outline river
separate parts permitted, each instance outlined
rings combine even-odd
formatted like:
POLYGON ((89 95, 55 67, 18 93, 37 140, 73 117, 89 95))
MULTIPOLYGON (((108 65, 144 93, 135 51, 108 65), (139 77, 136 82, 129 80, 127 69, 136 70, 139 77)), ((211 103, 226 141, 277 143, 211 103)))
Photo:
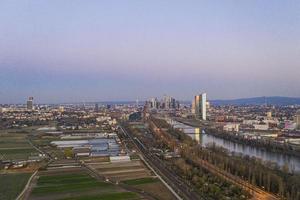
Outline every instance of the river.
POLYGON ((231 152, 238 154, 247 155, 251 157, 261 158, 264 161, 269 161, 277 164, 281 167, 286 164, 288 165, 289 169, 298 173, 300 172, 300 158, 295 156, 286 155, 281 153, 277 153, 266 150, 248 145, 238 143, 214 136, 203 132, 195 133, 195 128, 181 123, 172 121, 171 124, 174 127, 183 129, 183 131, 194 139, 198 141, 201 146, 205 147, 210 144, 214 143, 216 145, 224 148, 231 152))

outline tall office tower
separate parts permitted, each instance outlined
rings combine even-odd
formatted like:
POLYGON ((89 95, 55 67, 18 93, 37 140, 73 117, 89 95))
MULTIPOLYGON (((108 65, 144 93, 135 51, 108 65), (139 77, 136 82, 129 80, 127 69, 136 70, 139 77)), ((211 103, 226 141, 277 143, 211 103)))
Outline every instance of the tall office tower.
POLYGON ((200 95, 195 96, 194 100, 195 114, 196 118, 204 120, 206 120, 206 101, 207 103, 206 97, 206 93, 203 93, 200 95))
POLYGON ((136 105, 137 109, 139 106, 139 101, 140 100, 136 99, 136 105))
POLYGON ((300 129, 300 111, 299 109, 296 113, 295 122, 296 120, 296 128, 299 129, 300 129))
POLYGON ((196 111, 196 106, 195 108, 196 103, 195 102, 195 97, 194 100, 192 102, 191 113, 195 115, 196 111))
POLYGON ((97 102, 95 105, 95 110, 94 108, 95 112, 99 112, 99 104, 97 102))
POLYGON ((33 110, 33 97, 29 97, 27 101, 27 110, 33 110))
POLYGON ((159 105, 158 99, 156 98, 151 98, 150 101, 150 108, 153 109, 158 109, 159 105))
POLYGON ((176 100, 175 99, 171 97, 170 102, 170 108, 175 109, 176 109, 176 100))
POLYGON ((166 96, 163 97, 162 108, 167 110, 171 109, 175 109, 176 107, 176 101, 173 97, 169 96, 164 95, 166 96))
POLYGON ((175 102, 175 107, 176 109, 180 109, 180 102, 178 101, 175 102))
POLYGON ((271 119, 272 117, 272 112, 270 111, 266 113, 267 115, 267 119, 271 119))
POLYGON ((164 109, 168 110, 170 107, 170 97, 165 95, 164 95, 162 104, 163 108, 164 109))

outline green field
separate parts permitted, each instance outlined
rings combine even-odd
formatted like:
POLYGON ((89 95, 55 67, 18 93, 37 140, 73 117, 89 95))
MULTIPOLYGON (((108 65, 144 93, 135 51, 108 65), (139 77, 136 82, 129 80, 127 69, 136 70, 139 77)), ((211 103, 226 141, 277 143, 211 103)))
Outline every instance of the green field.
POLYGON ((38 153, 35 149, 30 147, 28 148, 23 148, 17 147, 19 148, 4 148, 0 149, 0 155, 2 155, 4 160, 11 160, 26 159, 31 155, 38 153))
POLYGON ((12 200, 16 198, 21 192, 25 186, 28 180, 31 175, 30 173, 17 173, 15 174, 0 174, 0 199, 3 200, 12 200))
POLYGON ((114 185, 110 183, 99 181, 91 177, 83 171, 79 171, 75 172, 62 172, 51 174, 39 175, 36 186, 34 187, 30 197, 30 199, 38 199, 43 198, 51 200, 59 199, 70 200, 128 200, 141 199, 138 195, 134 193, 125 191, 114 185))
POLYGON ((123 181, 124 184, 131 185, 140 185, 142 184, 155 183, 160 181, 156 178, 147 177, 149 178, 145 178, 135 179, 123 181))
POLYGON ((16 148, 20 147, 23 148, 30 147, 29 143, 28 143, 25 139, 21 138, 22 139, 13 137, 12 138, 6 137, 0 137, 0 148, 16 148))
POLYGON ((30 147, 30 146, 26 139, 26 134, 18 134, 12 133, 8 133, 6 134, 0 134, 0 148, 4 148, 21 147, 30 147))
POLYGON ((4 160, 13 160, 26 159, 31 155, 37 153, 37 151, 28 143, 26 134, 16 133, 5 133, 7 134, 0 133, 0 157, 4 160))
POLYGON ((68 198, 62 200, 127 200, 140 199, 135 193, 129 192, 118 192, 120 193, 115 193, 99 195, 89 196, 81 196, 73 198, 68 198))
POLYGON ((97 187, 102 188, 108 188, 106 189, 112 188, 112 185, 107 183, 97 181, 88 175, 84 173, 77 173, 75 174, 67 174, 51 176, 41 176, 38 180, 37 185, 34 189, 32 193, 34 195, 42 195, 52 193, 77 192, 97 188, 97 187))

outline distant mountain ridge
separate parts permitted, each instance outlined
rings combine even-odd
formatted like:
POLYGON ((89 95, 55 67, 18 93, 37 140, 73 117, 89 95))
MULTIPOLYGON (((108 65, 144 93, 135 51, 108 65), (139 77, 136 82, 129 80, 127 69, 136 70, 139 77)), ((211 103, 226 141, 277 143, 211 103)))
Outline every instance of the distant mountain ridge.
POLYGON ((269 97, 261 97, 245 98, 226 100, 211 100, 210 102, 214 105, 261 105, 265 104, 274 105, 300 105, 300 98, 298 97, 286 97, 276 96, 273 96, 269 97))

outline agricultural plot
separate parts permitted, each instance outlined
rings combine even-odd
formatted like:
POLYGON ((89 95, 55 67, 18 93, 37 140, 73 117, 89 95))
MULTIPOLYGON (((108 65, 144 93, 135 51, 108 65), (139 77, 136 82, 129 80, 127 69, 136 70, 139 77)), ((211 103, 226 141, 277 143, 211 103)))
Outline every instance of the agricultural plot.
POLYGON ((0 174, 0 199, 3 200, 14 200, 21 192, 25 186, 28 180, 31 175, 31 173, 12 173, 8 174, 0 174))
POLYGON ((70 198, 62 199, 65 200, 135 200, 140 199, 135 193, 129 192, 118 192, 116 193, 104 194, 89 196, 80 197, 70 198))
POLYGON ((163 184, 158 178, 149 177, 145 178, 135 179, 123 181, 124 184, 129 185, 136 188, 137 189, 145 191, 152 194, 154 196, 158 199, 163 200, 170 200, 174 199, 174 197, 168 189, 163 184))
POLYGON ((133 160, 135 161, 129 161, 113 163, 89 163, 88 165, 97 171, 100 175, 105 177, 113 181, 121 181, 139 178, 143 178, 150 177, 152 176, 151 172, 144 166, 142 162, 138 160, 133 160))
POLYGON ((0 134, 0 158, 3 160, 25 160, 30 156, 35 154, 38 153, 28 142, 26 137, 28 136, 25 134, 8 133, 6 134, 0 134))
POLYGON ((62 150, 58 149, 57 148, 50 145, 51 142, 60 138, 56 136, 45 136, 41 133, 40 135, 32 137, 31 140, 33 144, 45 152, 50 155, 54 158, 56 157, 57 158, 62 159, 64 158, 64 154, 62 150))
POLYGON ((85 199, 89 199, 93 200, 99 199, 103 200, 116 199, 140 199, 139 196, 134 193, 128 192, 110 183, 99 181, 93 178, 81 169, 70 169, 66 170, 57 170, 45 171, 39 174, 35 186, 32 191, 29 199, 38 200, 73 199, 71 200, 78 199, 78 200, 85 199), (124 196, 125 198, 121 198, 124 196))
POLYGON ((135 179, 123 181, 123 183, 127 184, 128 185, 139 185, 151 183, 155 183, 159 182, 159 179, 150 177, 149 178, 145 178, 135 179))

